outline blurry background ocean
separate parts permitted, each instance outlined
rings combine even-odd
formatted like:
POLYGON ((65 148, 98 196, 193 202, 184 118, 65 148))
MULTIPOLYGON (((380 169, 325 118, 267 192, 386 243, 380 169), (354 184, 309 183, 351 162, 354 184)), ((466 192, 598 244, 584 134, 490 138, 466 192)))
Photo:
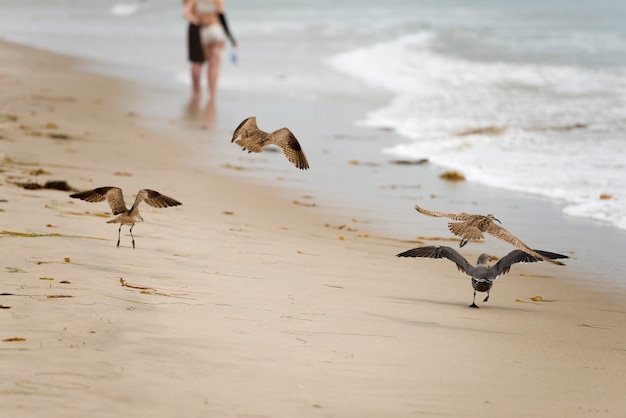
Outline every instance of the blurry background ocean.
MULTIPOLYGON (((626 230, 626 27, 626 1, 618 0, 390 0, 226 0, 227 15, 239 44, 239 65, 221 72, 220 89, 294 98, 327 103, 337 101, 369 106, 367 111, 349 123, 393 137, 378 145, 370 159, 415 161, 426 159, 434 166, 463 173, 470 182, 561 202, 562 213, 582 219, 594 219, 621 231, 626 230)), ((189 84, 185 45, 186 23, 182 17, 182 1, 170 0, 114 1, 110 0, 0 0, 0 38, 57 52, 90 58, 134 69, 135 77, 155 76, 172 83, 189 84)))
MULTIPOLYGON (((386 103, 354 123, 397 132, 404 139, 379 150, 397 159, 427 159, 432 163, 462 172, 470 181, 566 201, 564 213, 604 221, 626 230, 626 24, 626 2, 619 0, 529 0, 522 2, 511 0, 229 0, 226 4, 231 25, 240 41, 240 67, 235 71, 224 71, 220 83, 222 89, 289 95, 312 100, 332 100, 338 97, 379 104, 384 96, 386 103)), ((0 0, 0 37, 46 49, 148 70, 187 84, 188 72, 184 46, 185 24, 181 16, 182 2, 173 0, 108 1, 104 0, 0 0)))

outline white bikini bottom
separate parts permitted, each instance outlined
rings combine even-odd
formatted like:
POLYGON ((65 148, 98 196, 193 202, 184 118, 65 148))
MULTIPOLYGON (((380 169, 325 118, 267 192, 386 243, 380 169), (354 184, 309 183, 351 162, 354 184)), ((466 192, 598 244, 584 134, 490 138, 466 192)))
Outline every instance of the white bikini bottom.
POLYGON ((224 30, 221 24, 213 24, 202 28, 200 33, 201 41, 203 45, 209 45, 216 42, 222 42, 226 40, 226 35, 224 30))

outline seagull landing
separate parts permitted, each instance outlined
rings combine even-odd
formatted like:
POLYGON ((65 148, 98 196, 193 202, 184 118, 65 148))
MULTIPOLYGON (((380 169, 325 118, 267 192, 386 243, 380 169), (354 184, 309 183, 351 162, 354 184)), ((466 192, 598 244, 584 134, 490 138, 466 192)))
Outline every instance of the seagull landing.
POLYGON ((477 215, 460 212, 461 213, 445 213, 427 210, 416 205, 415 209, 419 212, 426 215, 437 217, 445 217, 462 222, 452 222, 448 223, 449 230, 455 235, 463 237, 459 245, 461 248, 470 240, 479 240, 484 238, 482 233, 485 232, 512 245, 517 248, 537 258, 559 265, 565 265, 563 263, 544 256, 529 247, 516 237, 504 228, 493 221, 501 222, 491 214, 486 215, 477 215))
MULTIPOLYGON (((543 261, 542 259, 533 256, 522 250, 514 250, 503 257, 491 268, 487 264, 492 258, 487 254, 481 254, 478 258, 476 267, 472 266, 464 257, 453 248, 445 246, 426 246, 412 249, 396 255, 399 257, 419 257, 440 259, 441 258, 447 258, 456 264, 458 269, 471 277, 474 291, 474 298, 470 307, 479 308, 475 303, 476 292, 484 292, 488 293, 483 302, 487 302, 494 281, 501 275, 508 273, 512 265, 516 263, 522 263, 543 261)), ((551 259, 562 258, 570 258, 567 256, 555 253, 538 250, 534 250, 545 258, 551 259)))
POLYGON ((102 187, 91 190, 81 192, 70 195, 71 198, 77 198, 89 202, 100 202, 106 199, 114 215, 119 215, 106 223, 119 223, 117 247, 119 248, 120 244, 121 225, 126 225, 130 226, 130 232, 132 241, 133 249, 135 248, 135 243, 132 231, 134 224, 143 220, 139 213, 138 206, 143 200, 152 207, 161 208, 182 205, 179 201, 149 189, 140 189, 132 206, 129 210, 126 207, 121 189, 117 187, 102 187))
POLYGON ((292 132, 287 128, 282 128, 271 133, 266 132, 259 129, 256 123, 256 117, 249 117, 240 123, 234 132, 231 142, 233 142, 249 152, 260 153, 267 146, 272 144, 280 147, 289 161, 293 163, 296 167, 306 171, 309 167, 306 157, 298 141, 292 132))

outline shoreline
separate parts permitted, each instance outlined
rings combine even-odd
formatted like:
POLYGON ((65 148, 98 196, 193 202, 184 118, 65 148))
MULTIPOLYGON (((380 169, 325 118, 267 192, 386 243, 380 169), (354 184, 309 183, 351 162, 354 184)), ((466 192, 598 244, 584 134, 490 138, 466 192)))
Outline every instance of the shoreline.
MULTIPOLYGON (((194 159, 199 158, 198 166, 246 183, 261 185, 279 196, 287 189, 295 201, 304 197, 326 216, 343 215, 338 222, 349 223, 352 218, 365 220, 370 232, 382 237, 406 240, 453 238, 447 231, 447 219, 428 218, 414 211, 415 204, 434 210, 445 212, 494 213, 507 229, 533 247, 569 255, 576 269, 576 282, 591 288, 601 288, 608 292, 626 293, 626 261, 622 261, 620 249, 626 247, 626 233, 610 225, 588 219, 566 216, 562 210, 566 203, 534 195, 502 190, 466 181, 457 182, 442 180, 439 176, 447 170, 429 163, 399 164, 380 152, 385 143, 403 140, 394 133, 356 126, 351 123, 370 109, 369 105, 349 101, 337 103, 321 103, 278 97, 249 96, 226 91, 226 104, 209 131, 213 139, 206 139, 207 130, 201 125, 187 126, 187 144, 194 154, 194 159), (299 139, 312 165, 307 173, 295 171, 280 153, 246 154, 230 143, 233 128, 244 118, 256 114, 260 129, 272 130, 286 125, 286 121, 299 139), (319 126, 318 121, 324 121, 324 127, 319 126)), ((512 247, 488 235, 485 240, 466 247, 472 258, 480 252, 489 251, 503 257, 512 247)))
MULTIPOLYGON (((1 235, 6 275, 1 303, 7 322, 1 339, 25 338, 1 342, 5 374, 0 391, 7 414, 30 416, 111 416, 172 416, 185 407, 185 415, 238 416, 383 416, 445 415, 520 416, 543 414, 567 417, 614 414, 626 408, 620 386, 624 372, 623 293, 604 293, 570 283, 575 269, 561 270, 542 263, 516 266, 494 286, 490 301, 477 310, 467 309, 472 293, 469 281, 448 261, 395 259, 393 255, 420 243, 373 234, 376 215, 317 197, 306 198, 308 183, 278 154, 260 154, 251 160, 225 140, 223 164, 219 148, 211 167, 199 168, 176 140, 201 141, 197 138, 177 139, 145 128, 151 117, 131 107, 149 94, 144 87, 76 71, 82 61, 43 52, 35 57, 28 48, 0 42, 0 55, 8 64, 0 77, 3 151, 2 216, 10 220, 10 230, 31 236, 1 235), (60 191, 19 189, 15 181, 62 179, 79 190, 107 185, 121 185, 128 200, 139 187, 151 187, 184 203, 182 207, 162 209, 141 208, 145 220, 133 230, 138 247, 133 252, 126 227, 122 230, 122 248, 115 248, 115 226, 106 224, 107 205, 77 201, 60 191), (285 179, 270 188, 232 178, 231 172, 285 179), (219 168, 228 163, 256 167, 253 171, 219 168), (490 388, 485 394, 466 390, 468 385, 490 388), (529 300, 539 293, 544 301, 529 300)), ((221 142, 239 108, 224 94, 216 133, 194 126, 180 135, 195 131, 212 146, 221 142)), ((283 116, 275 102, 268 110, 270 127, 283 116)), ((172 120, 172 130, 189 122, 172 120)), ((376 169, 361 163, 356 169, 376 169)), ((421 219, 411 212, 411 222, 421 219)))
MULTIPOLYGON (((288 97, 227 91, 219 92, 224 100, 210 113, 204 103, 196 107, 188 98, 188 86, 168 82, 162 73, 143 75, 135 68, 128 69, 104 62, 95 65, 91 60, 77 58, 78 70, 145 86, 136 90, 125 107, 146 129, 163 129, 187 147, 191 156, 185 161, 199 168, 249 184, 261 184, 279 196, 282 190, 302 183, 316 200, 316 206, 329 208, 329 212, 343 212, 347 218, 355 214, 355 205, 361 207, 356 213, 366 218, 377 235, 410 240, 431 237, 440 238, 446 230, 446 220, 425 218, 414 211, 415 204, 445 212, 493 213, 504 222, 504 226, 533 247, 567 254, 577 260, 577 282, 592 288, 601 288, 608 293, 615 291, 626 294, 626 260, 622 261, 621 248, 626 247, 626 232, 599 221, 566 215, 561 211, 568 203, 539 196, 494 188, 466 181, 456 183, 438 179, 447 169, 429 163, 413 165, 394 164, 394 159, 380 152, 384 147, 405 140, 393 132, 354 125, 353 121, 361 118, 372 109, 386 104, 385 94, 366 103, 351 98, 331 103, 324 103, 288 97), (306 175, 294 178, 291 167, 278 159, 278 163, 268 163, 267 154, 247 155, 230 143, 233 128, 244 118, 256 114, 261 128, 271 129, 284 126, 287 119, 317 164, 306 175), (344 194, 341 187, 356 187, 359 193, 350 193, 350 205, 343 204, 344 194), (350 171, 347 177, 361 179, 360 183, 334 181, 350 171), (384 169, 386 181, 380 181, 377 173, 384 169), (328 128, 320 129, 319 122, 329 120, 328 128), (537 214, 541 215, 530 224, 526 219, 537 214), (322 137, 307 137, 308 131, 322 137), (359 154, 371 156, 360 160, 359 154)), ((482 252, 481 246, 501 256, 512 248, 488 235, 470 254, 482 252)))

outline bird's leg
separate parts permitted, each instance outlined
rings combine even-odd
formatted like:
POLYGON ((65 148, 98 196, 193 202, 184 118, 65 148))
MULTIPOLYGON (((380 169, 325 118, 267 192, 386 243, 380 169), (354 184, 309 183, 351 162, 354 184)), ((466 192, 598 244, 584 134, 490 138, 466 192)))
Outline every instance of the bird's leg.
POLYGON ((117 248, 119 248, 120 244, 120 239, 122 224, 120 224, 120 226, 118 230, 118 235, 117 248))
POLYGON ((471 305, 468 306, 474 308, 479 308, 479 306, 475 304, 476 289, 475 291, 474 289, 474 292, 473 301, 471 305))
POLYGON ((134 226, 134 225, 135 224, 131 225, 130 229, 130 233, 132 242, 133 249, 135 249, 135 244, 134 237, 132 233, 132 230, 134 226))
POLYGON ((489 297, 490 295, 488 290, 487 295, 483 301, 483 302, 487 302, 489 299, 489 297))

